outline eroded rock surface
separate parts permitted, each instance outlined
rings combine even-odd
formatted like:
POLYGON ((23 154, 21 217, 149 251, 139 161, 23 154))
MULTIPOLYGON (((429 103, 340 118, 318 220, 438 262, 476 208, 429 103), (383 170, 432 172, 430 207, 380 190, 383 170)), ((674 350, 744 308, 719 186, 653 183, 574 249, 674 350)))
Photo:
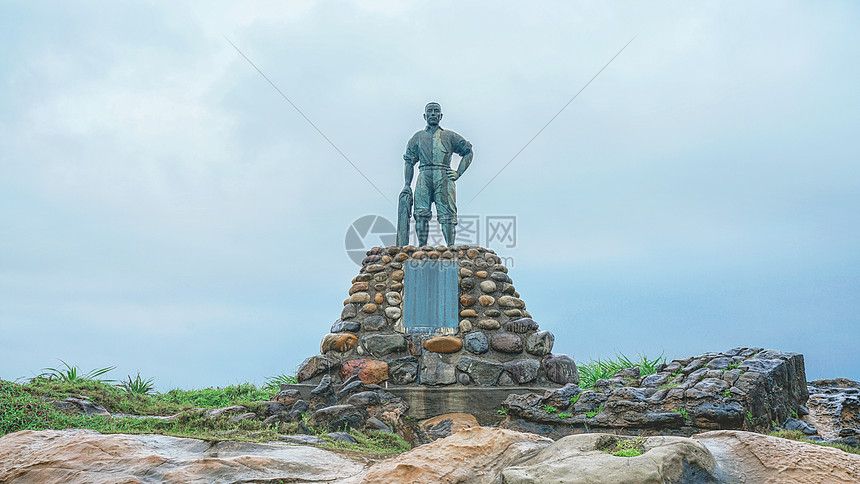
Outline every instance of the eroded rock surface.
POLYGON ((480 425, 473 415, 464 413, 451 413, 441 415, 422 421, 420 427, 425 434, 428 441, 447 437, 459 431, 467 428, 480 427, 480 425))
POLYGON ((802 419, 812 425, 820 437, 828 441, 842 443, 855 446, 860 445, 860 382, 840 378, 829 380, 822 379, 811 382, 808 386, 810 396, 807 405, 809 415, 802 419))
POLYGON ((91 430, 18 431, 0 438, 0 483, 89 483, 222 483, 272 481, 280 479, 286 482, 337 482, 359 475, 367 465, 364 459, 313 447, 276 443, 221 442, 213 445, 201 440, 152 435, 101 434, 91 430))
POLYGON ((416 448, 404 454, 377 463, 370 469, 361 482, 368 484, 375 483, 384 484, 401 483, 424 484, 453 483, 496 484, 499 480, 499 476, 503 469, 524 461, 551 444, 551 440, 535 435, 501 429, 482 427, 475 427, 462 430, 450 436, 416 448))
POLYGON ((693 439, 702 444, 712 453, 718 463, 715 473, 721 482, 743 484, 808 484, 813 483, 844 484, 860 482, 860 455, 850 454, 837 449, 742 431, 724 431, 707 432, 693 436, 693 439))
POLYGON ((620 437, 608 434, 583 434, 564 437, 543 450, 533 458, 518 466, 512 466, 502 471, 503 482, 507 484, 530 484, 563 482, 567 484, 625 484, 629 483, 646 484, 684 483, 711 484, 721 484, 712 474, 717 465, 710 452, 701 444, 689 438, 661 436, 647 438, 644 442, 644 453, 636 457, 622 457, 613 455, 603 450, 613 447, 620 437))
POLYGON ((772 422, 785 422, 802 410, 808 396, 802 355, 758 348, 736 348, 722 353, 713 352, 672 361, 654 374, 640 377, 638 368, 620 370, 613 378, 598 380, 592 389, 573 396, 575 389, 573 385, 566 387, 571 395, 566 401, 557 397, 558 390, 537 394, 510 395, 502 405, 509 417, 503 427, 557 437, 590 429, 622 429, 631 432, 689 435, 697 431, 717 429, 738 429, 765 431, 771 428, 772 422))

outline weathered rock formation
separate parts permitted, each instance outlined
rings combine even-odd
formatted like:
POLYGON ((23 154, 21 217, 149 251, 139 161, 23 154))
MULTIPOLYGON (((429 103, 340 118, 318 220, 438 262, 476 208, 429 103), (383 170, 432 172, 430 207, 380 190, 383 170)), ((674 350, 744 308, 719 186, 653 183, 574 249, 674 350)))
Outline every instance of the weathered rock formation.
POLYGON ((420 423, 420 428, 426 441, 436 440, 440 438, 445 438, 463 429, 480 427, 480 425, 473 415, 462 413, 451 413, 441 415, 425 420, 420 423))
POLYGON ((495 484, 502 470, 509 466, 517 464, 533 456, 552 443, 551 440, 535 435, 500 429, 481 427, 465 429, 450 436, 416 448, 409 452, 393 458, 385 460, 373 466, 361 482, 365 484, 383 484, 402 483, 423 484, 456 483, 495 484))
POLYGON ((310 400, 304 400, 301 393, 294 389, 285 389, 273 397, 271 404, 277 404, 280 408, 275 412, 257 416, 266 423, 281 422, 303 422, 307 415, 309 424, 326 428, 331 432, 346 431, 351 429, 380 431, 396 433, 413 445, 419 445, 427 440, 417 428, 405 419, 408 404, 398 397, 386 391, 376 384, 366 384, 360 379, 360 374, 355 373, 342 384, 334 384, 328 374, 323 378, 318 386, 312 390, 310 400))
POLYGON ((860 483, 860 456, 831 448, 740 431, 715 431, 695 435, 693 439, 661 436, 643 439, 644 454, 636 457, 618 457, 601 451, 622 437, 606 434, 586 434, 566 437, 555 442, 540 436, 501 429, 473 426, 395 457, 377 462, 353 455, 289 443, 204 442, 200 440, 151 435, 100 434, 92 430, 23 431, 0 437, 0 482, 13 484, 34 482, 93 483, 217 483, 248 482, 336 482, 340 484, 377 483, 529 483, 533 482, 670 483, 759 484, 860 483))
POLYGON ((539 395, 535 393, 509 396, 502 405, 509 417, 504 427, 556 437, 585 431, 622 429, 628 433, 689 435, 703 430, 722 429, 769 430, 774 422, 787 422, 805 404, 808 396, 802 355, 758 348, 736 348, 723 353, 711 353, 675 360, 664 366, 657 373, 640 377, 638 368, 620 370, 614 378, 597 381, 592 390, 581 391, 578 387, 571 385, 539 395))
POLYGON ((830 484, 846 484, 860 482, 860 455, 851 454, 832 448, 748 432, 722 430, 693 435, 693 439, 706 447, 718 462, 714 474, 720 483, 791 484, 825 483, 830 484))
POLYGON ((211 444, 201 440, 152 435, 101 434, 93 430, 19 431, 0 438, 0 483, 83 483, 94 484, 121 483, 203 483, 268 482, 278 480, 285 482, 338 482, 360 474, 368 465, 364 459, 313 447, 274 443, 222 442, 211 444))
POLYGON ((404 247, 394 246, 369 250, 358 275, 353 279, 341 315, 321 341, 320 354, 307 358, 300 366, 297 376, 299 383, 319 383, 325 374, 339 382, 357 374, 366 384, 446 386, 451 385, 556 387, 570 383, 576 384, 579 378, 575 363, 566 355, 552 354, 554 335, 548 331, 541 331, 514 287, 507 268, 492 250, 474 246, 404 247), (415 264, 429 260, 446 261, 457 269, 457 291, 459 323, 456 327, 412 328, 404 325, 404 288, 406 273, 415 264))
POLYGON ((622 457, 605 452, 622 439, 614 435, 596 433, 566 436, 544 449, 534 457, 520 465, 508 467, 502 471, 503 482, 507 484, 530 484, 563 482, 567 484, 625 484, 629 483, 644 484, 686 483, 709 484, 720 484, 713 474, 717 464, 710 452, 701 444, 688 438, 663 436, 651 437, 644 440, 644 454, 634 457, 622 457))
POLYGON ((830 380, 821 379, 811 382, 808 386, 810 396, 806 406, 809 414, 804 416, 805 408, 800 413, 803 421, 797 424, 797 429, 804 431, 813 438, 818 437, 826 441, 855 446, 860 446, 860 382, 841 378, 830 380))

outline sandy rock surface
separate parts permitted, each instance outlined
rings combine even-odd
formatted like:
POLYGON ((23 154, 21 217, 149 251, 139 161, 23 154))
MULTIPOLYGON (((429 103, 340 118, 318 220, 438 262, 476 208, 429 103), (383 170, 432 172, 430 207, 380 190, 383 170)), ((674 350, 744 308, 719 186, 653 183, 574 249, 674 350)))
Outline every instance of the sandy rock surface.
POLYGON ((850 454, 836 449, 748 432, 723 430, 708 432, 696 435, 692 438, 705 446, 714 456, 718 464, 715 475, 723 481, 740 484, 803 484, 820 483, 835 484, 848 483, 855 484, 860 482, 860 455, 850 454))
POLYGON ((502 429, 482 427, 474 427, 462 430, 450 436, 416 448, 404 454, 378 463, 372 467, 361 482, 366 484, 375 483, 381 484, 404 483, 418 484, 463 483, 486 484, 499 482, 500 472, 507 467, 524 461, 533 456, 553 442, 549 439, 532 434, 528 434, 502 429))
POLYGON ((91 430, 39 431, 20 431, 0 438, 0 482, 12 484, 41 483, 130 483, 228 483, 282 478, 285 482, 338 482, 361 473, 368 464, 365 460, 313 447, 273 443, 221 442, 213 445, 201 440, 154 435, 101 434, 91 430))
POLYGON ((712 455, 703 445, 689 438, 661 436, 647 438, 644 443, 645 453, 636 457, 618 457, 600 450, 620 440, 615 435, 595 433, 568 436, 559 440, 522 465, 509 467, 502 472, 503 482, 509 484, 563 483, 570 484, 653 484, 676 483, 720 484, 711 474, 716 465, 712 455))

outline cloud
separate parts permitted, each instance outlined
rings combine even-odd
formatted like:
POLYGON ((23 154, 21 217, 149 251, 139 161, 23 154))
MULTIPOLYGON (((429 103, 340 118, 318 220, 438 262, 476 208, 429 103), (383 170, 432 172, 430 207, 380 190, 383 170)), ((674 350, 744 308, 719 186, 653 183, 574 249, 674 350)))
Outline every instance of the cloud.
MULTIPOLYGON (((511 4, 422 4, 377 1, 331 4, 311 2, 219 3, 76 6, 30 4, 1 7, 5 39, 0 86, 0 220, 7 235, 0 240, 0 332, 22 339, 36 328, 49 328, 44 346, 0 361, 16 373, 50 364, 50 358, 114 358, 113 363, 178 384, 199 386, 285 371, 307 356, 335 317, 356 268, 344 252, 343 239, 350 222, 369 213, 394 217, 394 208, 339 154, 339 149, 392 200, 403 184, 402 151, 409 136, 422 127, 421 108, 430 99, 442 101, 446 127, 465 135, 476 148, 475 162, 457 186, 461 213, 518 216, 519 239, 512 276, 541 324, 557 332, 558 349, 585 359, 615 345, 630 353, 663 346, 677 355, 716 349, 702 343, 743 344, 744 326, 758 325, 749 339, 821 356, 833 337, 784 336, 780 329, 788 318, 794 331, 821 320, 835 328, 857 319, 844 268, 856 268, 858 150, 852 129, 860 122, 855 45, 857 10, 851 4, 785 5, 555 3, 539 9, 511 4), (634 34, 637 39, 482 192, 470 200, 634 34), (665 323, 674 333, 639 331, 636 338, 581 340, 579 328, 597 325, 615 335, 665 323), (172 367, 196 367, 209 351, 229 351, 236 364, 175 376, 172 367), (232 40, 338 148, 334 148, 226 42, 232 40), (725 319, 725 335, 716 339, 703 327, 718 327, 725 319)), ((848 376, 860 374, 848 357, 839 360, 848 376)))

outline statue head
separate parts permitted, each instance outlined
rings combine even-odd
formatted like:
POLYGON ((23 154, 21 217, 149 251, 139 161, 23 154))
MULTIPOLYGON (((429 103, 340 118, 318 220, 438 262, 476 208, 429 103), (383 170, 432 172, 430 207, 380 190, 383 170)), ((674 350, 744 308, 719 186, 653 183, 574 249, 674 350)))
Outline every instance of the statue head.
POLYGON ((429 102, 425 107, 424 118, 429 126, 438 126, 441 120, 443 115, 441 111, 441 107, 439 103, 433 102, 429 102))

